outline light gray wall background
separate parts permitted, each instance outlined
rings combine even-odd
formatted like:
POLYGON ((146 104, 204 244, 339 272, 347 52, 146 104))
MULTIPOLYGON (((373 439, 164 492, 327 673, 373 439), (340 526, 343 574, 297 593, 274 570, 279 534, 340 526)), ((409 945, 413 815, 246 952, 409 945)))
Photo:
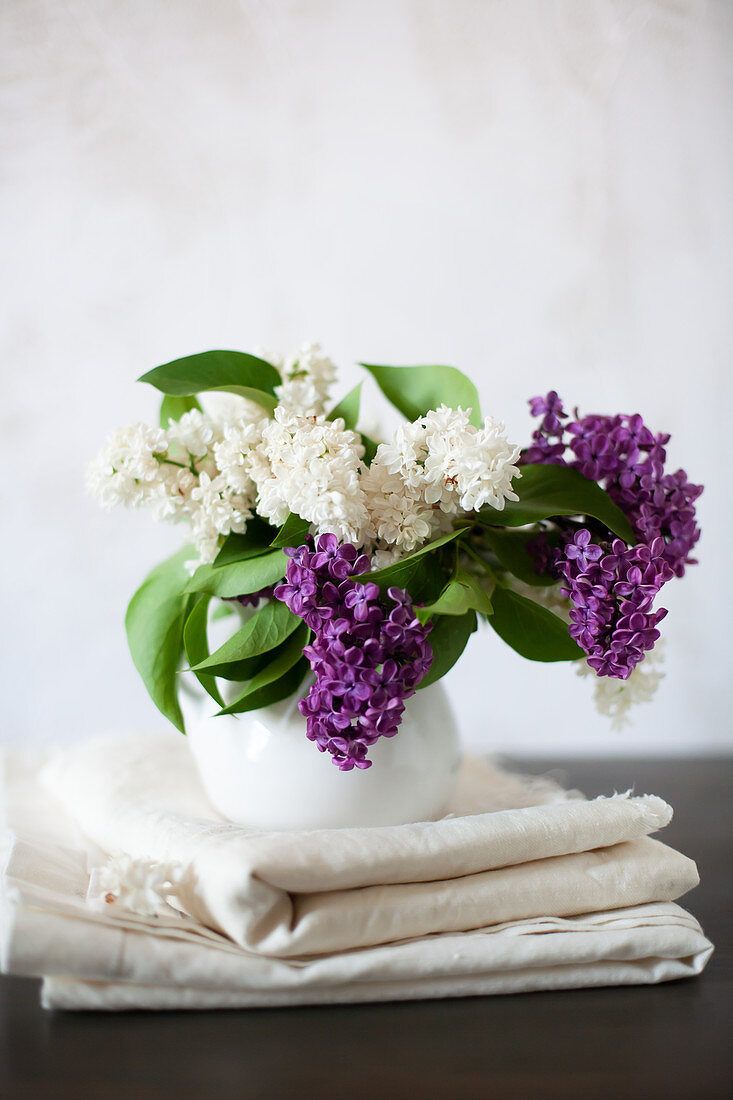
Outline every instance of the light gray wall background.
POLYGON ((96 731, 160 725, 128 658, 122 624, 125 602, 151 564, 178 545, 181 533, 135 513, 103 514, 83 494, 83 464, 117 423, 156 416, 156 398, 133 380, 156 363, 211 346, 291 348, 317 337, 344 368, 344 386, 358 377, 353 362, 454 362, 477 380, 485 410, 506 420, 513 438, 522 442, 531 428, 525 398, 552 387, 587 411, 641 411, 652 428, 672 431, 671 460, 703 482, 701 565, 665 590, 668 675, 654 703, 640 709, 633 728, 617 734, 593 710, 588 686, 569 667, 526 664, 486 630, 447 680, 468 742, 486 748, 548 752, 695 753, 732 748, 729 454, 733 157, 733 6, 729 2, 600 0, 201 0, 6 0, 2 7, 2 396, 3 493, 2 741, 70 740, 96 731))

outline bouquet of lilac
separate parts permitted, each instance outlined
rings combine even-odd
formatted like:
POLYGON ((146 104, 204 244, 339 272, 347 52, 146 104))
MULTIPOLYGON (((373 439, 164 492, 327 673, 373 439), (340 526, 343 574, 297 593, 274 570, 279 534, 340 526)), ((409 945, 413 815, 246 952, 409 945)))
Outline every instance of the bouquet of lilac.
POLYGON ((638 415, 569 417, 556 392, 530 399, 531 413, 541 419, 526 450, 508 442, 503 424, 480 414, 477 390, 464 374, 447 366, 393 367, 362 364, 405 420, 388 440, 377 442, 358 429, 361 383, 333 407, 328 400, 336 369, 315 344, 288 361, 220 350, 187 357, 154 369, 142 377, 163 393, 159 427, 137 423, 116 432, 88 469, 89 487, 103 505, 149 506, 155 518, 188 524, 188 545, 153 570, 129 603, 126 625, 132 657, 156 706, 184 732, 177 687, 187 668, 224 714, 238 714, 297 696, 308 738, 342 770, 369 768, 368 747, 398 733, 407 698, 448 673, 482 621, 519 654, 536 662, 573 661, 595 680, 598 707, 620 725, 631 703, 649 698, 661 676, 653 651, 666 610, 654 605, 663 584, 684 574, 700 532, 695 519, 695 501, 702 490, 681 471, 666 473, 665 434, 654 434, 638 415), (208 642, 210 621, 236 609, 237 630, 212 653, 208 642))

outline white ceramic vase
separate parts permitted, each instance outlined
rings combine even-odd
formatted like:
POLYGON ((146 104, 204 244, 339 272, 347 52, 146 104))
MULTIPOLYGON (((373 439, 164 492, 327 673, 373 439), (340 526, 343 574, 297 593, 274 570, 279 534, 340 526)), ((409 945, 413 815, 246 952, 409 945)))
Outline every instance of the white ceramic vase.
POLYGON ((213 717, 211 700, 201 697, 183 702, 189 743, 205 789, 214 807, 230 821, 262 830, 276 830, 391 825, 435 819, 443 814, 456 782, 460 759, 458 730, 445 690, 439 683, 418 692, 408 700, 400 728, 395 738, 382 738, 368 751, 373 763, 369 769, 342 772, 305 735, 305 720, 298 710, 296 696, 275 705, 237 716, 213 717))

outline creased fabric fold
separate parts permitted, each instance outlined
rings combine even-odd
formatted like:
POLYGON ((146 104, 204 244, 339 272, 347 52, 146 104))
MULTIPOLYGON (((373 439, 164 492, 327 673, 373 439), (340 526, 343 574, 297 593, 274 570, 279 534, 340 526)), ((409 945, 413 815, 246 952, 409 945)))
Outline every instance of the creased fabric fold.
POLYGON ((189 869, 179 892, 186 912, 249 950, 278 956, 350 949, 448 930, 462 931, 488 924, 549 914, 570 914, 678 897, 698 883, 694 865, 676 852, 644 838, 671 819, 671 809, 658 797, 618 795, 589 802, 578 798, 395 827, 329 830, 298 833, 258 834, 211 818, 183 739, 171 736, 152 743, 146 738, 103 741, 71 751, 45 769, 42 779, 92 841, 107 852, 123 852, 137 859, 179 863, 189 869))
POLYGON ((44 976, 43 1003, 52 1008, 235 1007, 472 995, 537 989, 669 980, 701 972, 712 949, 695 920, 673 902, 698 883, 694 862, 648 835, 669 822, 672 808, 655 796, 616 795, 590 801, 571 796, 552 783, 513 776, 484 761, 466 761, 454 807, 445 819, 399 827, 261 834, 222 821, 205 799, 183 737, 101 739, 53 755, 49 761, 15 752, 6 758, 6 813, 14 837, 4 878, 0 961, 4 971, 44 976), (175 867, 176 898, 156 916, 87 900, 89 883, 110 856, 175 867))

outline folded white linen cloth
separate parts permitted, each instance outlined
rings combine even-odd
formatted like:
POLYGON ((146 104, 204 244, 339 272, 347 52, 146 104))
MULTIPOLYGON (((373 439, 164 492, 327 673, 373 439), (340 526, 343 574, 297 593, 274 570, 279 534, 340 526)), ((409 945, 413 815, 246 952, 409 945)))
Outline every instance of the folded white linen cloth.
POLYGON ((694 919, 671 902, 698 883, 694 863, 646 835, 668 823, 672 810, 655 796, 575 799, 551 784, 521 779, 479 760, 466 762, 452 817, 407 826, 291 833, 256 833, 222 821, 206 802, 183 737, 101 739, 58 754, 39 771, 39 760, 11 753, 6 760, 6 814, 15 839, 4 879, 2 966, 7 972, 44 975, 44 1005, 68 1008, 170 1008, 237 1007, 449 996, 595 985, 662 981, 701 972, 712 949, 694 919), (89 867, 123 854, 128 869, 165 866, 183 914, 166 904, 152 917, 125 910, 118 902, 88 904, 89 867))

